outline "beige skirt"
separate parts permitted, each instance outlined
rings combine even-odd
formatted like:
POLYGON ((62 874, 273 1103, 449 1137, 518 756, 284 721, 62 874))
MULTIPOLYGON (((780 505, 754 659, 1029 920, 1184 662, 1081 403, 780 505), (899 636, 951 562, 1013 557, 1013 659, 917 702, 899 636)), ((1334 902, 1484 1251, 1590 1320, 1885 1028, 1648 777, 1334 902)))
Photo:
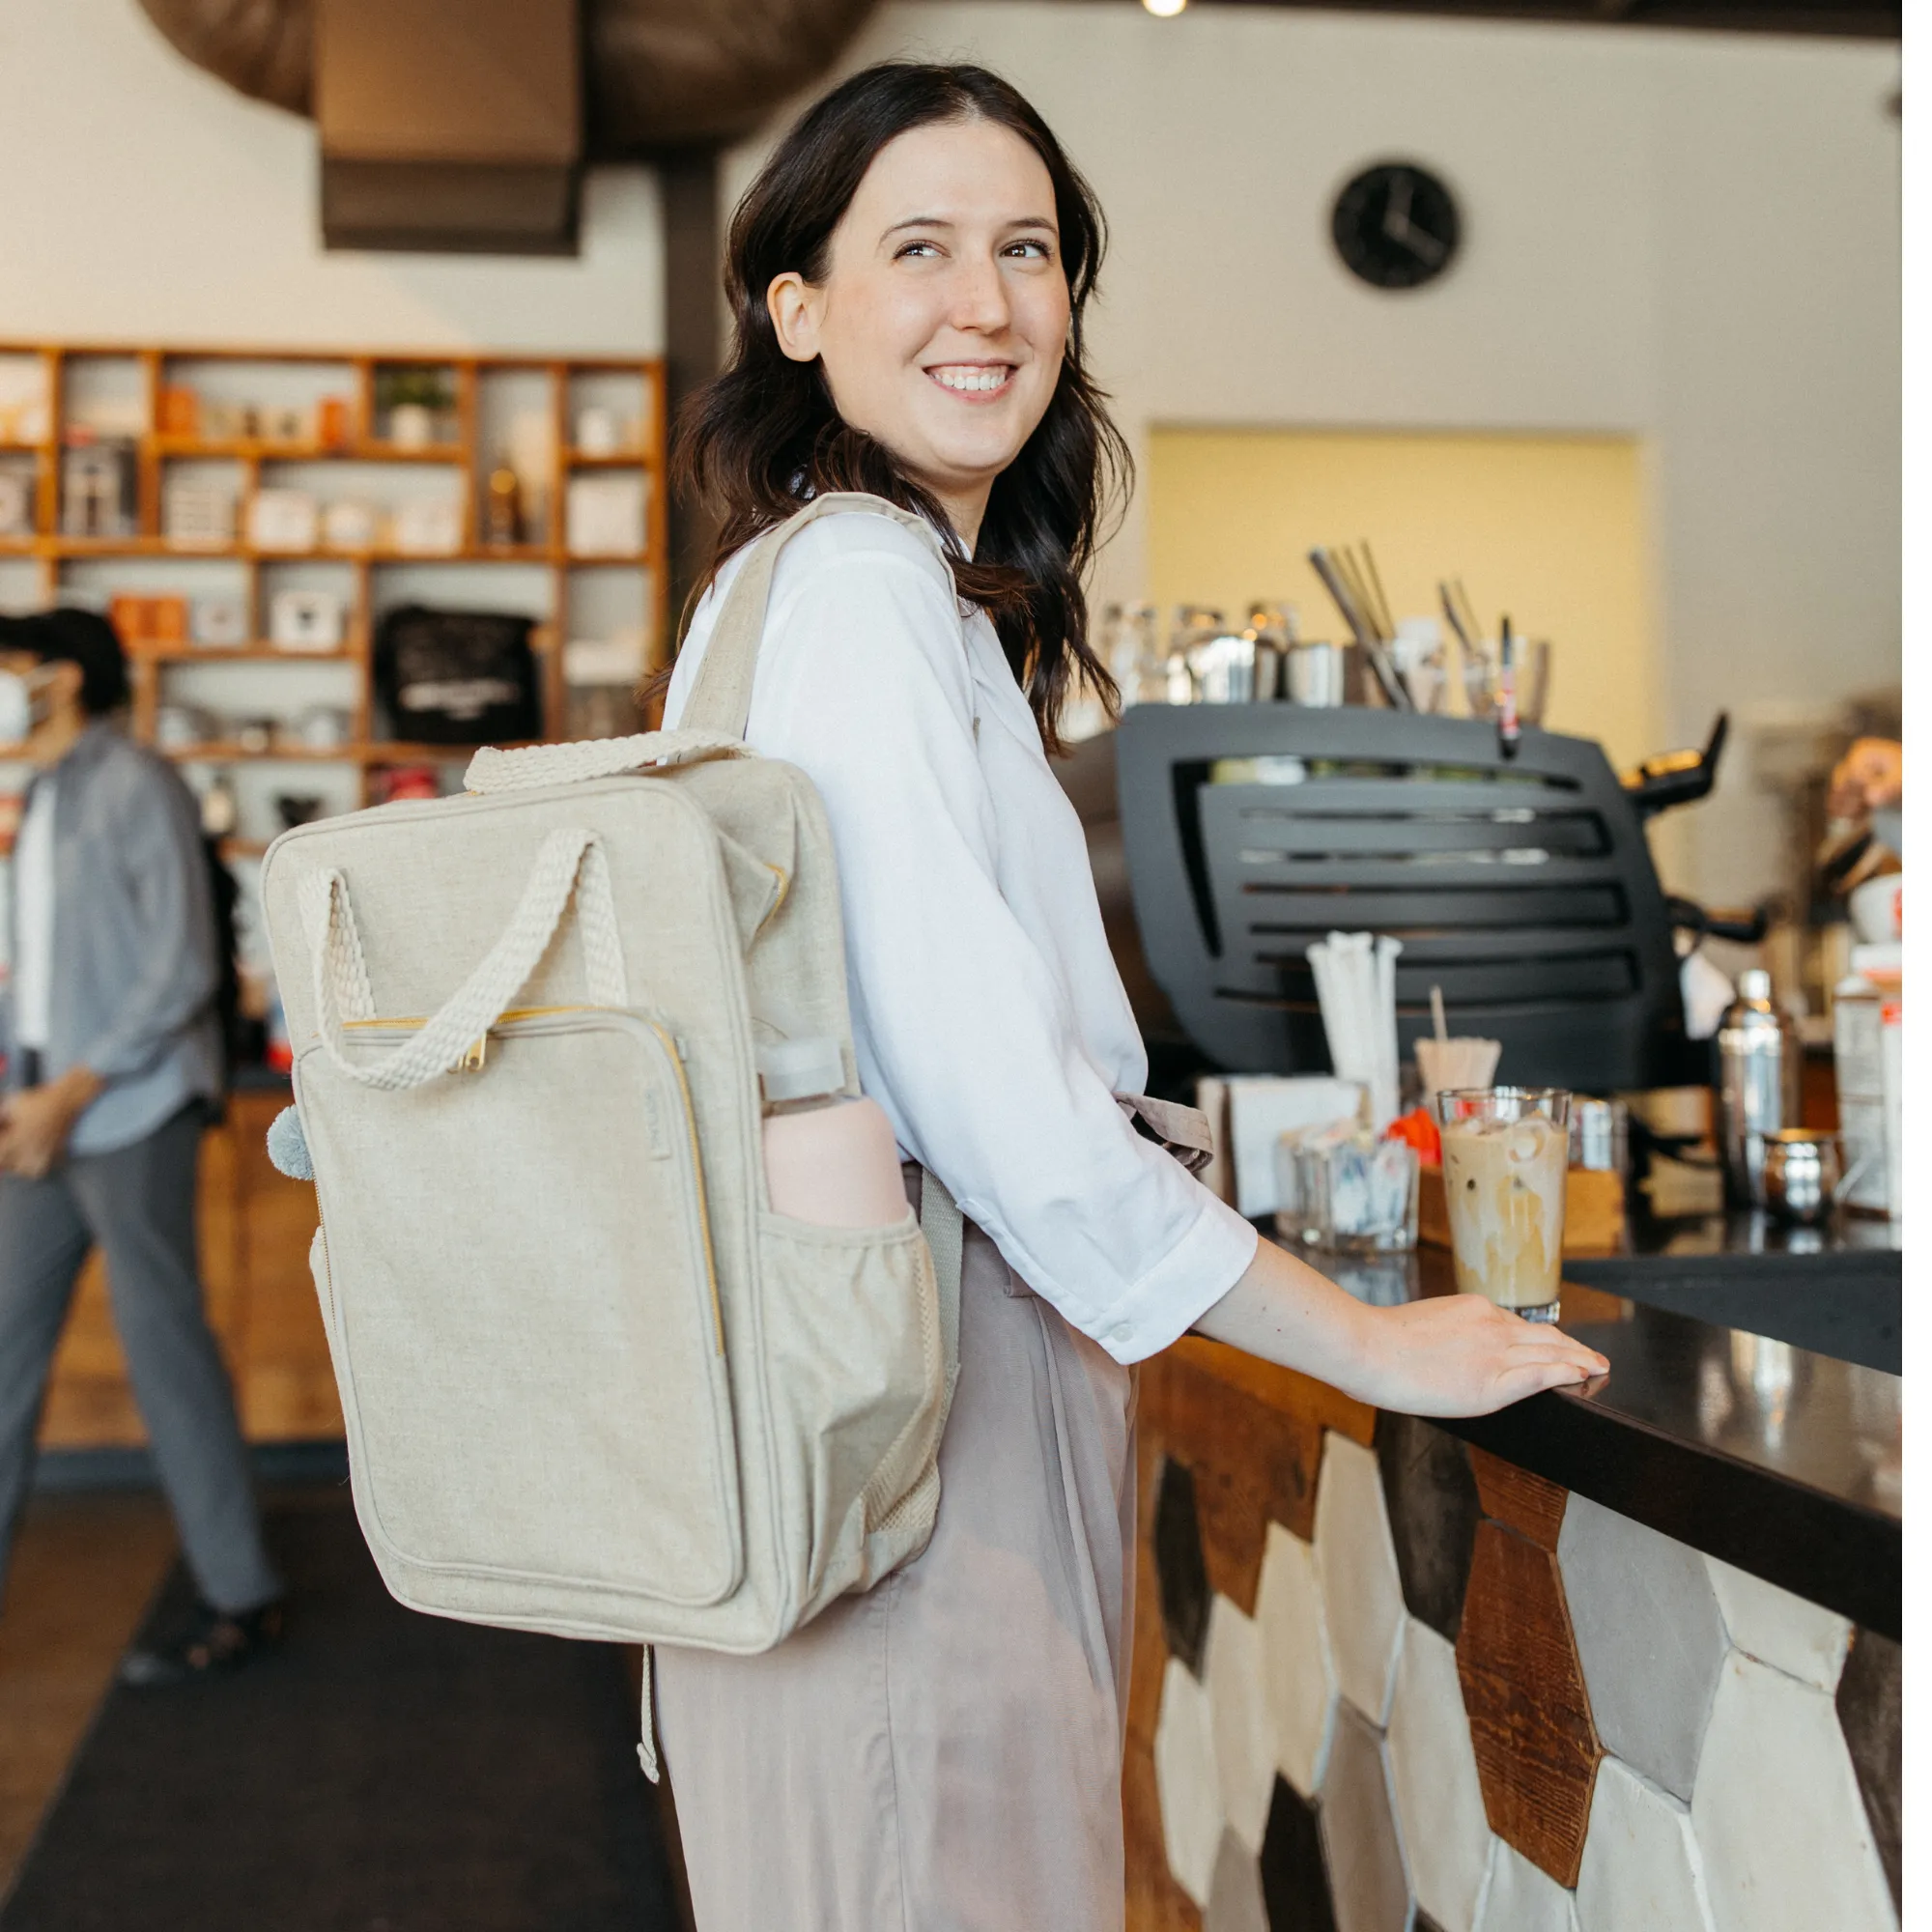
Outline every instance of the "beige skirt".
POLYGON ((969 1224, 964 1247, 958 1383, 941 1452, 942 1497, 933 1538, 923 1555, 869 1592, 841 1601, 779 1648, 753 1659, 662 1647, 656 1654, 657 1728, 676 1805, 698 1932, 1122 1932, 1124 1913, 1120 1772, 1131 1632, 1134 1520, 1133 1377, 1014 1277, 988 1237, 969 1224))

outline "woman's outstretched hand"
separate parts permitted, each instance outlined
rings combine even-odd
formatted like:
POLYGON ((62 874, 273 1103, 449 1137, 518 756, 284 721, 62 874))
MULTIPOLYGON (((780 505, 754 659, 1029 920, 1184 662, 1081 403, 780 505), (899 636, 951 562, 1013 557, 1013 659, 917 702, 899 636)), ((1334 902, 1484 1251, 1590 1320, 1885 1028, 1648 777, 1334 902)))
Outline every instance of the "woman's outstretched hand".
POLYGON ((1346 1389, 1371 1405, 1419 1416, 1456 1416, 1487 1413, 1547 1389, 1576 1385, 1608 1373, 1608 1360, 1552 1326, 1530 1322, 1475 1294, 1433 1297, 1395 1308, 1363 1310, 1372 1320, 1369 1361, 1346 1389))
POLYGON ((1529 1322, 1474 1294, 1435 1297, 1389 1309, 1367 1306, 1265 1238, 1245 1275, 1196 1324, 1197 1331, 1272 1361, 1309 1373, 1370 1405, 1414 1415, 1456 1416, 1487 1413, 1544 1390, 1577 1385, 1608 1373, 1607 1359, 1551 1326, 1529 1322))

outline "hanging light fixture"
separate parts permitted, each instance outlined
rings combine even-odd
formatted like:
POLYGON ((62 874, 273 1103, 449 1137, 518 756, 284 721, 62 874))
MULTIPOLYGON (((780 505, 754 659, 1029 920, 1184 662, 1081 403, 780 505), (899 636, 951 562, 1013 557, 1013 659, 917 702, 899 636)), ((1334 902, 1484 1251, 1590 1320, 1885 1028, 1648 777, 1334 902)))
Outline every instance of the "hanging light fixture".
POLYGON ((1150 14, 1162 18, 1172 18, 1183 12, 1189 0, 1142 0, 1142 4, 1150 14))

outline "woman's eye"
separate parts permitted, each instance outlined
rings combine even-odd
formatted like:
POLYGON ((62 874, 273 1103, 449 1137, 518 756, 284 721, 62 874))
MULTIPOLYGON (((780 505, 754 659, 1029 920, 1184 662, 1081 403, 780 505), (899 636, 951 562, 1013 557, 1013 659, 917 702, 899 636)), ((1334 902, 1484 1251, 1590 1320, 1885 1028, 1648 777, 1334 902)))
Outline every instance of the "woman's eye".
POLYGON ((937 254, 937 245, 929 241, 914 241, 903 243, 895 252, 894 260, 904 259, 917 254, 937 254))
POLYGON ((1046 260, 1051 259, 1051 249, 1048 243, 1039 240, 1025 240, 1009 243, 1005 253, 1019 255, 1026 259, 1046 260))

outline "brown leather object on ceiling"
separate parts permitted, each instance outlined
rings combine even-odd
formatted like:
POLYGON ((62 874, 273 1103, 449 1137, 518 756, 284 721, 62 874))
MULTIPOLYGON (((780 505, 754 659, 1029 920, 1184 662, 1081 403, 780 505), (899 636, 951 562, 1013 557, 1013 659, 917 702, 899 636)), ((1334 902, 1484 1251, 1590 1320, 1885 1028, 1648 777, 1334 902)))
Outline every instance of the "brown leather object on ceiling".
POLYGON ((313 0, 140 0, 143 9, 162 35, 186 58, 245 95, 306 116, 312 104, 313 0))
POLYGON ((315 0, 313 110, 321 136, 323 234, 327 246, 520 254, 575 252, 583 124, 579 0, 315 0))
POLYGON ((583 151, 578 0, 316 0, 313 107, 325 156, 364 161, 575 165, 583 151))
MULTIPOLYGON (((591 157, 620 157, 648 148, 719 141, 750 132, 770 109, 808 85, 829 67, 870 13, 877 0, 585 0, 587 148, 591 157)), ((139 0, 151 19, 181 53, 244 94, 306 115, 313 110, 313 0, 139 0)))
POLYGON ((585 28, 588 49, 590 142, 593 153, 623 154, 644 147, 696 143, 736 137, 751 132, 770 110, 824 73, 873 10, 875 0, 586 0, 585 28))

